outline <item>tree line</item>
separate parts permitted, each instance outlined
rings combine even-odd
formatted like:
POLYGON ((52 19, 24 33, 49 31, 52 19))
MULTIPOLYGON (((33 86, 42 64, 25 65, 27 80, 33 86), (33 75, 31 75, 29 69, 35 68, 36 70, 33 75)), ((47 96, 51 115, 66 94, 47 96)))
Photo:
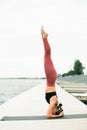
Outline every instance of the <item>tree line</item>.
POLYGON ((76 60, 75 61, 73 67, 74 68, 68 71, 68 72, 63 74, 62 76, 66 76, 75 75, 79 75, 84 74, 84 71, 82 71, 86 68, 84 67, 83 66, 79 59, 78 59, 76 60))

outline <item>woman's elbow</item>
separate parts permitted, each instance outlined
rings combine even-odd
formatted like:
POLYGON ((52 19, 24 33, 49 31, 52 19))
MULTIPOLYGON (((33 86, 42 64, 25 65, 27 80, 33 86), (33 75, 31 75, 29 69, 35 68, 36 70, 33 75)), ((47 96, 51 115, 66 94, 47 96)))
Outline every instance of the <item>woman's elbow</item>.
POLYGON ((52 114, 51 113, 47 113, 47 117, 48 119, 52 118, 52 114))

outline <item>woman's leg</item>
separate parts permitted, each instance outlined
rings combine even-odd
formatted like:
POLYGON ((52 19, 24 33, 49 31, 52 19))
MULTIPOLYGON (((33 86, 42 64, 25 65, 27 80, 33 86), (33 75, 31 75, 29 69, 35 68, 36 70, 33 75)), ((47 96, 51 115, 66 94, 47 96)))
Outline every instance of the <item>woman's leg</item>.
POLYGON ((51 56, 51 49, 49 44, 48 41, 47 37, 48 35, 42 30, 43 31, 42 36, 44 47, 45 54, 44 57, 44 67, 47 81, 47 86, 55 86, 55 82, 57 77, 57 74, 52 61, 51 56), (45 37, 43 35, 44 33, 45 37))

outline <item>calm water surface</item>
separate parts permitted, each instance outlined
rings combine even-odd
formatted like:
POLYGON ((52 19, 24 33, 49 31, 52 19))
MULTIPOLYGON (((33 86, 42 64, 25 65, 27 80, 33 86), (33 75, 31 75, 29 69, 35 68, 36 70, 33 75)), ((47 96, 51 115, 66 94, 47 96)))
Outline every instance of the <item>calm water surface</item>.
POLYGON ((42 83, 43 82, 45 82, 43 80, 39 79, 0 79, 0 106, 3 102, 4 103, 14 97, 17 96, 17 95, 22 93, 32 88, 33 87, 34 87, 42 83))

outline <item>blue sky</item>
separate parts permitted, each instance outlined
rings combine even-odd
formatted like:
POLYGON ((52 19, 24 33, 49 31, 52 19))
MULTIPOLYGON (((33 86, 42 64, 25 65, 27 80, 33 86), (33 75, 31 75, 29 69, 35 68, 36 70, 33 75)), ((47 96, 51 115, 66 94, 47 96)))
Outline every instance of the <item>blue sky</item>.
POLYGON ((86 54, 87 34, 87 1, 85 0, 52 0, 43 0, 45 1, 37 0, 31 0, 33 1, 25 0, 5 0, 1 0, 0 3, 0 77, 16 77, 20 76, 20 77, 24 76, 29 77, 36 77, 36 76, 40 77, 44 76, 43 58, 44 54, 43 45, 40 33, 41 26, 44 26, 44 29, 48 32, 49 36, 49 42, 51 46, 52 50, 52 58, 56 69, 58 73, 62 73, 66 72, 72 68, 75 60, 78 59, 82 62, 85 68, 86 66, 85 72, 87 75, 87 58, 86 54))

